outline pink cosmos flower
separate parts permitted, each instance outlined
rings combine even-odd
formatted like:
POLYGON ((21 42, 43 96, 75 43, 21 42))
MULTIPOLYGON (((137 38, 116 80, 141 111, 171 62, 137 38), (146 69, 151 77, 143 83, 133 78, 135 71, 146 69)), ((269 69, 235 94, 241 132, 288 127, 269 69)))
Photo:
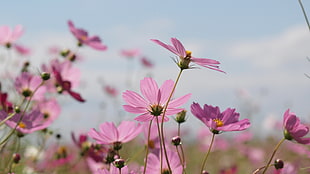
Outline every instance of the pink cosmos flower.
POLYGON ((105 51, 107 48, 107 46, 102 44, 101 41, 101 39, 97 36, 88 36, 88 32, 83 29, 76 28, 71 20, 69 20, 68 23, 69 28, 72 34, 76 37, 78 41, 78 46, 87 45, 92 48, 98 50, 105 51))
POLYGON ((152 62, 145 57, 141 57, 141 59, 140 60, 142 65, 147 68, 152 68, 154 66, 152 62))
POLYGON ((13 30, 8 26, 1 26, 0 29, 0 45, 4 45, 9 48, 10 48, 13 43, 18 39, 20 38, 23 33, 23 29, 22 25, 17 25, 13 30))
POLYGON ((110 145, 116 143, 125 143, 130 141, 136 137, 142 130, 142 126, 140 124, 136 125, 136 123, 131 121, 123 121, 117 128, 114 123, 110 122, 106 122, 101 124, 98 131, 93 128, 88 132, 88 136, 89 136, 95 140, 96 140, 98 144, 108 144, 110 145))
MULTIPOLYGON (((140 90, 143 96, 143 97, 137 93, 129 90, 125 91, 122 96, 125 101, 128 105, 123 105, 123 108, 128 112, 140 114, 135 120, 145 122, 152 120, 154 116, 158 116, 160 121, 166 103, 175 83, 171 80, 165 81, 159 89, 156 81, 151 78, 144 78, 140 83, 140 90)), ((171 100, 168 105, 166 115, 167 116, 176 114, 184 109, 182 108, 176 108, 182 105, 190 98, 191 94, 187 94, 179 98, 171 100)), ((165 117, 165 121, 167 121, 169 117, 165 117)))
MULTIPOLYGON (((7 100, 8 98, 8 94, 1 91, 1 87, 0 88, 0 110, 3 110, 8 113, 12 113, 13 111, 13 104, 7 100)), ((1 86, 1 83, 0 85, 1 86)))
POLYGON ((177 39, 175 38, 171 38, 171 41, 172 45, 169 45, 164 43, 160 41, 155 39, 152 39, 150 40, 161 46, 167 49, 176 55, 179 56, 179 60, 177 63, 177 64, 182 70, 190 68, 189 64, 191 63, 189 62, 193 62, 201 66, 211 69, 221 72, 225 72, 221 70, 220 71, 218 64, 220 64, 221 63, 217 61, 212 59, 202 58, 197 58, 192 56, 191 54, 192 52, 185 49, 181 42, 177 39))
MULTIPOLYGON (((92 174, 119 174, 120 172, 118 168, 113 165, 110 165, 110 169, 109 170, 107 169, 102 169, 98 168, 97 171, 92 174)), ((121 168, 121 173, 124 174, 134 174, 134 172, 130 172, 128 168, 128 166, 123 166, 125 167, 121 168)))
POLYGON ((299 143, 304 144, 310 144, 310 138, 303 138, 309 131, 309 127, 300 123, 300 119, 295 115, 295 113, 290 112, 290 110, 288 108, 284 114, 283 124, 284 130, 284 135, 287 140, 294 140, 299 143))
MULTIPOLYGON (((148 174, 156 174, 165 173, 169 173, 168 165, 167 164, 166 159, 163 159, 163 171, 161 171, 161 164, 160 159, 159 157, 152 153, 151 152, 148 156, 146 172, 148 174)), ((183 171, 182 166, 180 163, 180 160, 176 152, 171 151, 167 151, 167 154, 172 172, 172 174, 182 174, 183 171)))
POLYGON ((140 50, 138 49, 131 49, 129 50, 123 50, 120 52, 122 56, 124 56, 128 58, 132 58, 139 55, 140 54, 140 50))
POLYGON ((46 87, 44 86, 39 86, 42 82, 42 78, 38 76, 35 76, 31 74, 28 72, 23 72, 15 79, 15 83, 14 84, 17 91, 21 94, 26 97, 30 97, 34 92, 33 98, 31 99, 36 100, 42 100, 46 91, 46 87), (35 89, 38 88, 38 89, 36 92, 35 89))
POLYGON ((113 97, 117 97, 118 93, 118 90, 115 88, 111 86, 107 85, 105 86, 104 87, 104 91, 109 95, 113 97))
POLYGON ((38 103, 38 109, 39 109, 42 114, 43 112, 44 120, 46 121, 50 121, 52 122, 56 120, 59 116, 61 111, 61 107, 60 106, 55 98, 52 98, 52 99, 40 101, 40 103, 38 103))
MULTIPOLYGON (((9 127, 14 128, 18 122, 19 122, 18 126, 17 126, 16 130, 24 134, 28 134, 33 132, 47 128, 51 123, 50 121, 45 121, 44 118, 43 114, 37 110, 34 110, 30 112, 25 114, 22 119, 20 123, 19 121, 20 119, 22 115, 20 114, 16 114, 10 119, 5 122, 9 127)), ((2 120, 9 116, 8 115, 6 112, 2 111, 0 111, 0 120, 2 120)))
POLYGON ((202 109, 198 103, 193 103, 191 106, 191 111, 193 115, 194 115, 203 122, 206 126, 210 128, 210 130, 214 133, 218 133, 221 131, 241 131, 246 129, 250 127, 250 123, 248 119, 244 119, 240 121, 238 120, 240 115, 238 115, 240 114, 235 112, 235 109, 228 108, 223 112, 221 114, 219 107, 214 107, 210 105, 205 104, 203 108, 202 109))
POLYGON ((30 49, 21 45, 17 44, 15 44, 14 43, 13 48, 15 48, 16 51, 21 55, 27 56, 28 55, 31 53, 30 49))

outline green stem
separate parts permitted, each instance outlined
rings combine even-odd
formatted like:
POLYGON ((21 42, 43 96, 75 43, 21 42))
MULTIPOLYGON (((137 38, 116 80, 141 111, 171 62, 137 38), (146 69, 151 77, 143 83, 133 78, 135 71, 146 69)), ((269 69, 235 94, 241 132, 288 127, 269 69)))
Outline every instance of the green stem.
POLYGON ((148 144, 150 140, 151 127, 153 119, 152 119, 149 124, 148 130, 147 141, 146 148, 146 152, 144 166, 143 174, 145 174, 147 165, 148 156, 149 148, 149 144, 148 144))
POLYGON ((302 0, 298 0, 299 2, 299 4, 301 8, 305 19, 309 30, 310 32, 310 24, 306 14, 305 10, 301 1, 302 0))
POLYGON ((212 146, 214 142, 215 134, 213 133, 209 148, 207 153, 203 161, 203 163, 201 169, 200 174, 202 174, 206 164, 206 162, 210 153, 212 146))
MULTIPOLYGON (((163 147, 163 145, 160 141, 160 170, 162 173, 163 163, 163 159, 162 161, 163 157, 163 149, 162 151, 163 147)), ((160 130, 160 127, 158 117, 156 117, 157 128, 158 130, 159 137, 161 137, 161 133, 162 134, 160 130)))
MULTIPOLYGON (((178 82, 180 78, 183 71, 182 68, 179 73, 175 82, 172 90, 164 107, 162 116, 161 125, 161 143, 163 147, 164 152, 167 164, 169 171, 172 173, 168 157, 166 148, 164 138, 164 120, 168 106, 169 103, 171 99, 176 88, 178 82)), ((162 149, 161 150, 162 152, 162 149)))
MULTIPOLYGON (((179 146, 181 150, 181 155, 180 160, 182 156, 182 161, 181 162, 183 169, 183 173, 187 174, 186 173, 185 168, 185 156, 182 144, 179 145, 179 146)), ((181 125, 179 122, 178 127, 178 136, 181 137, 181 125)))
POLYGON ((276 152, 279 148, 281 144, 285 141, 285 138, 283 138, 283 140, 282 138, 276 146, 267 164, 265 168, 264 169, 263 173, 261 174, 265 174, 274 156, 276 152))

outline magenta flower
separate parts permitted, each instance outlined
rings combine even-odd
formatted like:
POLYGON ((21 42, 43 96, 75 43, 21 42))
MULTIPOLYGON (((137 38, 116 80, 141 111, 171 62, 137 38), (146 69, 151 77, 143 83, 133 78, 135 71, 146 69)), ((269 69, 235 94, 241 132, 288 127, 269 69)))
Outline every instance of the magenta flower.
POLYGON ((219 107, 214 107, 210 105, 205 104, 203 108, 202 109, 198 103, 193 103, 191 106, 191 110, 192 114, 202 121, 206 126, 210 128, 210 130, 214 133, 218 133, 221 131, 241 131, 247 129, 250 125, 250 123, 248 119, 244 119, 240 121, 238 120, 240 115, 238 115, 240 114, 235 112, 235 109, 228 108, 223 112, 221 114, 219 107))
MULTIPOLYGON (((13 111, 13 105, 12 103, 8 101, 8 94, 1 91, 1 88, 0 90, 0 110, 3 110, 8 113, 12 113, 13 111)), ((1 83, 0 85, 1 87, 1 83)))
POLYGON ((29 96, 33 95, 33 100, 42 100, 44 97, 45 92, 46 94, 46 87, 44 86, 40 86, 40 85, 42 82, 42 78, 39 76, 35 76, 27 72, 23 72, 17 77, 14 84, 17 91, 25 97, 31 97, 29 96), (38 87, 37 91, 34 90, 38 87))
POLYGON ((299 143, 304 144, 310 144, 310 138, 303 138, 309 131, 309 127, 306 126, 300 123, 300 119, 295 115, 295 113, 290 112, 290 111, 288 108, 284 114, 283 124, 284 130, 284 137, 288 140, 294 140, 299 143))
POLYGON ((80 29, 76 28, 71 20, 69 20, 68 23, 69 28, 72 34, 76 37, 78 41, 78 45, 80 46, 84 45, 88 45, 90 47, 94 49, 103 51, 107 49, 107 46, 102 44, 101 41, 101 39, 97 36, 88 36, 88 32, 83 29, 80 29))
POLYGON ((4 45, 9 48, 10 48, 13 43, 18 39, 20 38, 23 33, 23 27, 21 25, 17 25, 14 29, 15 30, 10 30, 12 29, 8 26, 1 26, 0 29, 0 45, 4 45))
MULTIPOLYGON (((163 110, 175 83, 171 79, 164 82, 162 86, 159 89, 156 81, 151 78, 144 78, 140 83, 140 90, 143 96, 142 98, 138 93, 128 90, 123 93, 123 98, 128 105, 123 105, 124 109, 128 112, 140 114, 135 120, 145 122, 152 120, 154 116, 158 116, 160 120, 163 113, 163 110)), ((178 98, 170 101, 167 108, 166 116, 175 114, 183 110, 183 108, 176 108, 182 105, 190 98, 191 94, 188 94, 178 98)), ((167 122, 168 117, 164 118, 167 122)))
MULTIPOLYGON (((10 119, 5 122, 9 127, 14 128, 18 122, 18 124, 16 130, 24 134, 28 134, 33 132, 47 128, 52 122, 50 121, 45 121, 44 118, 43 114, 39 111, 38 110, 34 110, 30 112, 25 114, 20 122, 19 121, 22 115, 23 114, 16 114, 10 119)), ((6 112, 2 111, 0 111, 0 120, 2 120, 9 116, 8 115, 6 112)))
POLYGON ((142 126, 140 124, 136 125, 136 123, 131 121, 123 121, 117 128, 114 123, 110 122, 106 122, 101 124, 99 128, 99 131, 97 131, 93 128, 88 132, 88 136, 89 136, 95 140, 96 140, 98 144, 107 144, 112 145, 116 143, 125 143, 130 141, 136 137, 142 130, 142 126))
POLYGON ((140 60, 142 65, 147 68, 152 68, 154 66, 153 63, 144 56, 143 58, 142 56, 140 60))
POLYGON ((119 93, 117 89, 109 85, 107 85, 103 87, 105 92, 112 97, 117 97, 117 96, 119 93))
MULTIPOLYGON (((152 153, 151 152, 148 156, 146 172, 148 174, 158 174, 163 173, 161 174, 168 173, 169 173, 168 165, 167 164, 166 159, 163 159, 163 168, 161 172, 161 165, 160 158, 154 154, 152 153)), ((180 162, 180 160, 176 152, 171 151, 167 151, 167 155, 169 160, 170 167, 171 167, 172 174, 182 174, 183 171, 182 166, 180 162)))
POLYGON ((191 68, 189 64, 191 63, 189 62, 193 62, 201 66, 211 69, 221 72, 225 72, 221 70, 220 71, 218 64, 220 64, 221 63, 217 61, 212 59, 202 58, 197 58, 192 56, 191 54, 192 52, 185 49, 181 42, 177 39, 175 38, 171 38, 171 41, 172 45, 169 45, 164 43, 160 41, 155 39, 151 39, 151 41, 152 41, 163 47, 167 49, 176 55, 179 56, 179 60, 178 60, 177 64, 182 70, 185 69, 191 68))

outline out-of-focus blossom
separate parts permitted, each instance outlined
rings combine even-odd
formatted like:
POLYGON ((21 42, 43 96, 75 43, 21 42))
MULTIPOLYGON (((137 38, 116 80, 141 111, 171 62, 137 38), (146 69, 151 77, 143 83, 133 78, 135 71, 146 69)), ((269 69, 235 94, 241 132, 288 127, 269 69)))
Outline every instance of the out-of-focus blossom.
POLYGON ((28 72, 22 72, 15 80, 15 87, 17 91, 25 97, 29 97, 32 95, 33 95, 32 99, 35 100, 42 100, 44 97, 45 92, 46 94, 46 87, 44 86, 40 86, 40 85, 42 82, 42 78, 39 76, 35 76, 31 74, 28 72), (35 89, 38 88, 37 90, 35 89))
POLYGON ((139 123, 138 126, 135 122, 129 121, 122 121, 118 127, 116 127, 114 123, 110 122, 106 122, 101 124, 99 127, 99 131, 97 131, 93 128, 89 131, 88 136, 89 136, 95 140, 100 144, 111 144, 109 145, 116 143, 125 143, 132 140, 133 139, 142 131, 142 127, 139 123))
MULTIPOLYGON (((161 170, 161 166, 160 157, 152 153, 151 152, 148 156, 146 172, 148 174, 156 174, 165 173, 169 173, 169 171, 167 163, 165 158, 164 156, 163 161, 162 172, 161 170)), ((167 155, 169 160, 169 163, 171 168, 172 174, 182 174, 183 171, 182 166, 180 162, 180 160, 176 152, 171 151, 167 151, 167 155)))
POLYGON ((281 169, 274 169, 274 170, 273 174, 297 174, 298 172, 298 167, 290 163, 285 163, 283 168, 281 169))
POLYGON ((229 168, 220 170, 220 174, 237 174, 237 170, 238 172, 237 168, 238 169, 236 165, 233 166, 229 168))
MULTIPOLYGON (((110 165, 110 169, 109 170, 107 169, 102 169, 98 168, 96 172, 92 173, 95 174, 119 174, 120 172, 120 170, 116 167, 114 165, 110 165)), ((133 172, 129 171, 128 166, 123 166, 125 167, 121 168, 121 173, 124 174, 136 174, 133 172)))
POLYGON ((112 97, 117 97, 118 93, 119 93, 117 89, 111 86, 107 85, 103 87, 105 92, 112 97))
MULTIPOLYGON (((164 82, 162 86, 159 89, 156 81, 151 78, 144 78, 140 83, 140 90, 143 96, 143 97, 137 93, 129 90, 125 91, 122 96, 125 101, 128 105, 123 105, 124 109, 128 112, 139 114, 142 114, 135 118, 135 120, 143 122, 151 121, 155 117, 159 117, 160 121, 162 116, 165 105, 173 88, 174 84, 173 80, 168 80, 164 82)), ((179 98, 171 100, 168 105, 166 112, 166 116, 173 115, 185 109, 182 108, 177 108, 185 103, 190 98, 191 94, 187 94, 179 98)), ((164 118, 167 122, 168 117, 164 118)))
POLYGON ((283 123, 284 131, 284 135, 287 140, 294 140, 299 143, 304 144, 310 144, 310 138, 303 137, 307 135, 309 131, 309 127, 308 127, 305 125, 300 123, 300 119, 295 115, 295 113, 290 112, 290 111, 288 108, 284 114, 283 123))
POLYGON ((19 44, 15 44, 14 43, 13 48, 15 48, 16 51, 20 54, 26 56, 30 54, 31 52, 32 51, 28 48, 19 44))
POLYGON ((126 50, 121 50, 121 52, 120 52, 122 56, 126 57, 127 58, 133 58, 139 55, 140 54, 140 50, 138 49, 130 49, 126 50))
POLYGON ((13 107, 12 103, 8 101, 8 94, 1 91, 1 88, 0 90, 0 110, 4 110, 5 112, 10 113, 13 111, 13 107))
POLYGON ((240 117, 239 113, 235 112, 235 109, 228 108, 223 112, 221 114, 219 107, 214 107, 210 105, 205 104, 203 108, 202 109, 198 103, 193 103, 191 106, 191 111, 194 116, 195 116, 205 124, 214 133, 218 133, 221 131, 241 131, 246 129, 250 127, 250 123, 248 119, 244 119, 239 121, 239 117, 240 117))
POLYGON ((17 25, 13 30, 8 26, 1 26, 0 29, 0 45, 3 45, 9 48, 15 43, 15 41, 21 37, 24 31, 22 25, 17 25))
POLYGON ((144 56, 145 57, 141 57, 140 60, 142 65, 147 68, 153 68, 153 66, 154 66, 152 62, 144 56))
MULTIPOLYGON (((211 138, 212 138, 212 134, 208 128, 204 127, 202 127, 199 131, 197 135, 197 140, 199 144, 201 151, 207 151, 210 146, 211 138)), ((221 138, 220 136, 215 139, 214 140, 214 145, 212 149, 214 151, 218 151, 216 150, 223 151, 228 150, 230 147, 230 145, 228 141, 224 138, 221 138)))
POLYGON ((217 61, 212 59, 202 58, 198 58, 191 56, 192 52, 185 49, 181 42, 177 39, 175 38, 171 38, 171 41, 172 45, 169 45, 164 43, 160 41, 155 39, 151 39, 152 41, 161 46, 167 49, 179 57, 179 59, 177 62, 177 64, 182 70, 185 69, 191 68, 189 64, 191 63, 189 62, 193 62, 201 66, 214 70, 221 72, 225 72, 221 70, 220 71, 218 64, 220 64, 221 63, 217 61))
POLYGON ((40 101, 40 103, 38 103, 38 108, 43 115, 45 120, 53 122, 55 120, 59 117, 61 111, 61 107, 60 106, 55 98, 52 98, 52 99, 40 101))
MULTIPOLYGON (((38 110, 33 110, 33 111, 24 114, 23 118, 21 113, 17 114, 16 114, 10 119, 5 122, 9 127, 14 128, 17 124, 16 130, 21 133, 26 134, 27 134, 40 130, 47 128, 51 123, 51 121, 45 121, 44 118, 43 114, 39 111, 38 110), (20 122, 20 120, 21 116, 22 118, 20 122)), ((2 111, 0 111, 0 120, 2 120, 8 117, 8 115, 6 112, 2 111)))
POLYGON ((107 49, 107 46, 101 43, 101 39, 97 36, 89 36, 87 31, 83 29, 76 28, 71 20, 69 20, 68 23, 69 28, 71 32, 76 38, 78 40, 78 44, 79 46, 86 45, 94 49, 104 51, 107 49))

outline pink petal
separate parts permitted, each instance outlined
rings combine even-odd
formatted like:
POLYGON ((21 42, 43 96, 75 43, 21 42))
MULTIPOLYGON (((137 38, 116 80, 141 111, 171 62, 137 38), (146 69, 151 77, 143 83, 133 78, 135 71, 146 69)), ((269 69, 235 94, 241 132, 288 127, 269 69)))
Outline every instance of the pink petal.
POLYGON ((142 80, 141 79, 140 85, 140 89, 143 96, 152 104, 156 104, 158 101, 157 102, 158 94, 158 87, 156 81, 151 78, 147 78, 147 77, 142 80))
POLYGON ((188 95, 185 95, 176 99, 172 100, 168 105, 168 108, 173 108, 178 107, 182 105, 188 101, 191 96, 191 94, 186 94, 188 95))
POLYGON ((155 39, 152 39, 150 40, 161 46, 167 49, 173 53, 179 56, 180 56, 176 49, 174 47, 170 45, 168 45, 160 41, 155 39))
POLYGON ((127 112, 139 114, 144 113, 148 112, 147 111, 145 107, 136 107, 129 105, 123 105, 123 107, 127 112))
POLYGON ((131 121, 123 121, 118 127, 119 137, 119 141, 125 143, 123 142, 127 142, 135 138, 142 130, 142 126, 140 125, 136 125, 136 123, 131 121))
POLYGON ((134 120, 141 121, 142 122, 146 122, 150 121, 155 117, 149 114, 150 113, 146 113, 141 115, 140 115, 135 118, 134 120))
POLYGON ((146 107, 148 104, 140 95, 135 92, 127 90, 128 91, 123 92, 122 96, 125 101, 126 102, 130 105, 137 107, 146 107))
POLYGON ((16 40, 22 35, 24 30, 23 31, 23 26, 21 25, 17 25, 14 29, 14 31, 13 31, 11 40, 12 42, 16 40))
POLYGON ((160 88, 160 91, 161 95, 160 100, 158 104, 163 105, 165 105, 172 91, 174 85, 174 81, 170 80, 166 80, 160 88))
POLYGON ((171 38, 171 41, 177 52, 179 56, 186 57, 186 51, 184 47, 181 42, 177 39, 175 38, 171 38))
POLYGON ((8 38, 10 37, 11 33, 10 27, 8 26, 1 26, 0 29, 0 44, 6 44, 6 41, 7 43, 9 39, 8 38))

